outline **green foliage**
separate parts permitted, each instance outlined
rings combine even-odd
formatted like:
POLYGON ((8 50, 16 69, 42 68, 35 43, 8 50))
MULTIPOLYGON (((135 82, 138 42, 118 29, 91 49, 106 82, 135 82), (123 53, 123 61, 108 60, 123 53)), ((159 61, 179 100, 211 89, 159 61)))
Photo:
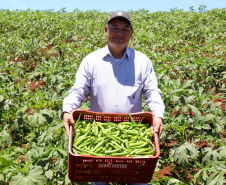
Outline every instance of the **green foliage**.
MULTIPOLYGON (((78 10, 68 13, 63 9, 57 12, 51 10, 45 11, 12 11, 0 9, 0 40, 1 44, 0 59, 0 184, 72 184, 68 178, 67 164, 68 140, 62 122, 59 118, 61 113, 62 101, 67 94, 75 79, 75 75, 82 60, 89 53, 107 44, 104 28, 110 13, 106 12, 99 12, 95 10, 83 12, 78 10)), ((226 155, 225 133, 226 124, 225 99, 225 82, 226 78, 225 55, 226 46, 225 42, 226 14, 226 9, 216 9, 209 11, 205 11, 205 5, 201 5, 197 13, 192 6, 188 12, 181 10, 173 9, 169 12, 159 12, 151 13, 145 10, 131 11, 134 27, 134 33, 130 41, 129 46, 144 53, 152 60, 166 107, 164 126, 165 130, 160 138, 161 154, 157 170, 170 165, 171 177, 165 176, 158 179, 153 178, 151 184, 204 184, 225 184, 226 155)), ((80 108, 89 109, 89 100, 81 104, 80 108)), ((144 100, 143 102, 143 110, 149 111, 144 100)))
POLYGON ((20 174, 20 173, 15 176, 13 176, 9 184, 12 185, 33 185, 38 184, 43 185, 41 184, 46 184, 47 181, 46 180, 45 176, 42 175, 43 171, 42 171, 41 167, 35 167, 25 172, 27 174, 20 174))

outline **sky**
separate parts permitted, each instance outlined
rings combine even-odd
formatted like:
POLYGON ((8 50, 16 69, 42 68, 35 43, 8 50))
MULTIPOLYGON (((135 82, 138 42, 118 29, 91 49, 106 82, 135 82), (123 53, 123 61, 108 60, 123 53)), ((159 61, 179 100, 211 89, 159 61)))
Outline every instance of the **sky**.
POLYGON ((0 0, 0 9, 7 9, 12 11, 15 10, 27 10, 28 8, 32 10, 51 10, 58 11, 65 7, 65 11, 69 12, 73 12, 73 10, 77 9, 81 11, 96 10, 103 12, 109 12, 118 10, 133 11, 143 9, 147 10, 150 12, 165 11, 169 11, 174 8, 181 9, 185 11, 189 11, 190 7, 194 6, 193 7, 196 12, 201 5, 206 5, 206 10, 219 9, 226 8, 226 0, 0 0))

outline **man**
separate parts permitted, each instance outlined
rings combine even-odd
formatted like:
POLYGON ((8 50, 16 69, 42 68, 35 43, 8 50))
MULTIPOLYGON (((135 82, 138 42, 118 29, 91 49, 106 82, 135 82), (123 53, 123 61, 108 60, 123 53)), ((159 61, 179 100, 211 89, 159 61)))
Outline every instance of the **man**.
POLYGON ((107 46, 90 54, 84 58, 77 72, 75 82, 68 96, 64 99, 63 106, 63 111, 62 115, 64 127, 66 131, 67 135, 69 135, 69 125, 75 125, 74 121, 70 113, 75 109, 79 108, 82 101, 85 101, 88 93, 90 94, 90 110, 96 112, 125 113, 142 112, 142 95, 144 96, 146 104, 155 115, 156 131, 160 136, 163 130, 164 104, 161 97, 162 93, 158 88, 157 80, 155 74, 152 64, 148 57, 141 53, 132 49, 127 46, 133 33, 133 27, 130 15, 124 11, 117 11, 112 13, 105 28, 105 32, 107 37, 107 46))
MULTIPOLYGON (((75 109, 79 107, 82 101, 85 101, 88 93, 90 93, 90 110, 97 112, 124 113, 142 112, 142 95, 144 96, 146 104, 155 115, 156 131, 160 136, 163 130, 164 104, 161 98, 161 92, 157 86, 157 81, 151 61, 143 54, 130 48, 127 46, 133 33, 133 27, 130 15, 126 12, 122 11, 117 11, 112 13, 105 28, 105 32, 107 37, 107 46, 92 53, 84 58, 77 72, 75 82, 68 96, 64 99, 63 106, 63 112, 62 114, 64 127, 68 136, 69 136, 69 124, 74 125, 75 123, 70 113, 75 109)), ((109 183, 92 182, 92 185, 105 185, 109 183)), ((139 184, 137 183, 129 183, 132 184, 139 184)))

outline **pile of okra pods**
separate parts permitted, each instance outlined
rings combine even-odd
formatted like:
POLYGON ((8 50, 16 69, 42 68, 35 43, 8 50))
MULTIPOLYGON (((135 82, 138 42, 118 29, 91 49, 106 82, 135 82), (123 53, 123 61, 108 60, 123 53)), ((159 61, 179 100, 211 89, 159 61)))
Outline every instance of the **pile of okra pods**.
POLYGON ((131 122, 122 122, 118 123, 110 122, 97 122, 94 120, 90 120, 80 121, 79 118, 76 122, 74 134, 73 145, 72 149, 75 154, 91 155, 98 156, 109 156, 128 157, 153 156, 155 152, 155 148, 152 142, 152 138, 151 129, 148 123, 136 123, 131 117, 131 122))

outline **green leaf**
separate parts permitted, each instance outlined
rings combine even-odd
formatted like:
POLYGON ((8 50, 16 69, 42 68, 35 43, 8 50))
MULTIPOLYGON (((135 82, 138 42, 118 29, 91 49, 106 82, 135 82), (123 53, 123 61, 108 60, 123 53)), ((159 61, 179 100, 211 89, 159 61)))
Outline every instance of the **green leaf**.
POLYGON ((181 181, 177 179, 170 178, 170 180, 169 178, 165 184, 166 185, 181 185, 185 184, 181 181))
POLYGON ((218 158, 219 152, 218 154, 217 150, 213 150, 212 148, 208 147, 206 148, 205 149, 206 154, 203 158, 202 161, 208 163, 209 163, 216 160, 218 158))
POLYGON ((65 176, 65 183, 67 184, 71 183, 71 181, 68 176, 68 172, 65 176))
POLYGON ((170 91, 169 90, 169 94, 174 94, 185 91, 184 89, 174 89, 170 91))
POLYGON ((79 108, 82 109, 89 110, 89 102, 85 101, 86 102, 82 102, 79 108))
POLYGON ((204 116, 202 120, 203 123, 207 122, 215 117, 215 115, 213 114, 208 114, 204 116))
POLYGON ((12 164, 13 160, 12 159, 8 159, 4 157, 0 157, 0 171, 2 171, 6 168, 7 168, 12 164))
POLYGON ((4 99, 4 96, 0 95, 0 101, 1 103, 4 99))
POLYGON ((174 159, 174 161, 178 161, 179 165, 183 166, 184 167, 189 164, 189 159, 191 159, 197 156, 198 154, 198 150, 196 146, 192 143, 185 142, 185 143, 180 146, 177 148, 173 150, 171 150, 170 157, 174 159))
POLYGON ((209 97, 211 94, 212 96, 215 91, 216 87, 213 87, 209 92, 209 97))
POLYGON ((65 156, 69 155, 68 154, 65 150, 61 149, 57 149, 59 152, 65 156))
POLYGON ((211 128, 209 124, 204 124, 200 127, 207 130, 208 130, 212 129, 211 128))
POLYGON ((8 131, 3 130, 0 134, 0 143, 3 142, 5 142, 9 145, 11 145, 12 141, 12 137, 11 137, 10 133, 6 132, 8 131))
POLYGON ((52 116, 52 112, 50 110, 44 109, 42 110, 40 110, 40 111, 41 114, 45 114, 49 116, 50 118, 52 116))
POLYGON ((44 175, 42 175, 43 172, 41 167, 34 167, 34 168, 28 171, 27 175, 25 175, 20 173, 15 176, 14 175, 10 181, 9 185, 38 185, 36 184, 42 185, 47 183, 47 181, 44 175))
POLYGON ((221 161, 221 159, 226 159, 226 145, 223 145, 225 146, 220 146, 222 147, 218 148, 218 151, 220 151, 218 157, 221 161))
POLYGON ((199 170, 194 176, 195 179, 199 177, 202 172, 202 170, 199 170))
POLYGON ((191 109, 195 114, 198 120, 201 116, 201 113, 198 109, 198 108, 192 105, 188 104, 188 107, 191 108, 191 109))
POLYGON ((207 169, 205 169, 204 171, 203 169, 203 174, 202 178, 205 180, 207 180, 208 176, 209 177, 207 173, 207 169))
POLYGON ((53 171, 49 169, 49 170, 45 172, 45 174, 48 179, 52 179, 54 174, 53 175, 53 171))
POLYGON ((215 172, 210 175, 210 177, 207 179, 207 183, 208 185, 216 185, 218 181, 218 176, 216 176, 218 174, 218 171, 215 172), (216 177, 215 176, 216 176, 216 177), (214 177, 215 177, 215 178, 214 177))
POLYGON ((194 81, 192 80, 188 80, 186 81, 185 81, 184 85, 183 83, 182 89, 184 89, 191 85, 194 81))
POLYGON ((4 179, 4 177, 1 173, 0 175, 0 181, 3 181, 4 179))
POLYGON ((190 157, 194 157, 198 156, 199 152, 198 153, 198 149, 195 144, 187 142, 186 141, 185 146, 186 148, 189 153, 190 157))
POLYGON ((226 183, 226 180, 224 176, 226 172, 226 170, 222 171, 221 172, 218 176, 218 181, 217 181, 219 185, 224 184, 226 183))
POLYGON ((33 127, 38 124, 41 125, 42 125, 46 122, 47 122, 46 118, 44 117, 42 113, 34 113, 34 114, 29 116, 30 125, 33 127))

